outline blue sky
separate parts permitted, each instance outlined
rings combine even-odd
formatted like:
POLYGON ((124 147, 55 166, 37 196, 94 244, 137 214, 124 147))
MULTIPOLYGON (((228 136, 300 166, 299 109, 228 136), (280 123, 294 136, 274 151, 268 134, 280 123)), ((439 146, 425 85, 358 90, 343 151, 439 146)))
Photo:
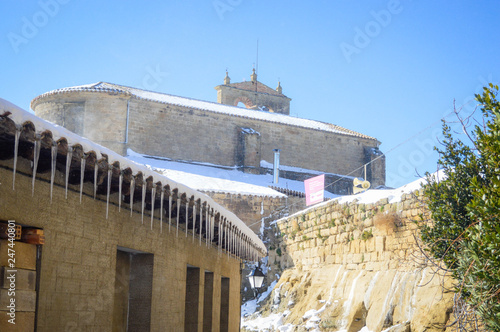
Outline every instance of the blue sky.
POLYGON ((472 98, 488 81, 498 83, 500 76, 500 7, 497 1, 418 1, 414 0, 366 1, 343 0, 307 1, 208 0, 204 1, 90 1, 73 0, 0 1, 1 97, 28 110, 31 100, 38 95, 57 88, 103 81, 216 102, 215 86, 223 83, 226 67, 233 82, 249 80, 252 68, 256 63, 257 39, 259 47, 258 80, 274 88, 280 79, 284 94, 291 98, 291 115, 333 123, 375 137, 382 142, 380 149, 387 153, 387 185, 397 186, 416 180, 416 174, 436 170, 437 155, 431 150, 440 132, 440 118, 452 111, 454 99, 457 107, 466 104, 463 112, 469 115, 473 108, 472 98))

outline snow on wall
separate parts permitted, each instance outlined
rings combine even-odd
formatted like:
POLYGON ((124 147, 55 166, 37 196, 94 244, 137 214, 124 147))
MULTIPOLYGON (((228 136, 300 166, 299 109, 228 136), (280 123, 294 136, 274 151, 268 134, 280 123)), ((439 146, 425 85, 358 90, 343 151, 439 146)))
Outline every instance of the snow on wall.
MULTIPOLYGON (((426 182, 426 178, 421 178, 395 189, 371 189, 361 193, 353 195, 347 195, 334 198, 336 200, 341 204, 350 203, 356 201, 360 204, 366 204, 375 203, 382 199, 388 198, 388 203, 396 203, 401 201, 403 194, 408 194, 420 189, 426 182)), ((288 218, 306 213, 321 206, 330 204, 333 202, 330 200, 310 206, 306 209, 299 211, 292 215, 287 217, 288 218)), ((432 175, 437 179, 444 179, 444 171, 438 171, 432 175)), ((281 220, 286 218, 282 218, 281 220)))

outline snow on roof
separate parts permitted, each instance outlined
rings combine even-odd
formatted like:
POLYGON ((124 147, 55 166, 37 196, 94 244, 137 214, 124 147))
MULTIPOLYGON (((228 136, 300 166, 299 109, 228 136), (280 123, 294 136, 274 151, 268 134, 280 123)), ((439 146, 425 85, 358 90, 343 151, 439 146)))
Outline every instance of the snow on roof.
POLYGON ((10 112, 9 118, 17 125, 22 125, 26 122, 30 122, 34 124, 38 133, 48 130, 52 133, 54 140, 65 138, 69 145, 81 144, 85 152, 94 151, 99 158, 103 155, 107 155, 109 165, 119 161, 121 169, 130 168, 134 174, 141 172, 145 178, 152 176, 155 183, 159 181, 164 185, 168 185, 172 188, 178 188, 179 192, 186 193, 187 196, 194 196, 196 200, 200 199, 203 202, 207 202, 210 206, 216 210, 244 234, 260 249, 261 253, 267 253, 266 247, 256 234, 234 214, 215 202, 212 198, 166 176, 152 170, 143 165, 134 162, 120 155, 115 152, 96 143, 82 137, 64 128, 42 119, 29 112, 28 112, 4 99, 0 98, 0 116, 5 112, 10 112))
POLYGON ((372 140, 376 140, 375 138, 329 123, 294 117, 277 113, 272 113, 264 111, 254 110, 205 101, 182 97, 130 87, 104 82, 97 82, 99 83, 89 84, 53 90, 36 97, 31 103, 31 108, 40 99, 46 96, 63 93, 82 91, 83 92, 108 92, 129 95, 135 98, 145 100, 161 103, 170 104, 191 108, 253 119, 316 130, 331 132, 339 134, 363 138, 372 140))
MULTIPOLYGON (((280 163, 279 168, 280 170, 301 173, 305 173, 319 175, 325 174, 334 175, 343 178, 353 180, 357 177, 352 176, 339 174, 331 173, 327 173, 315 170, 307 169, 299 167, 293 166, 281 165, 280 163)), ((271 163, 264 160, 261 160, 260 165, 262 168, 273 169, 274 165, 271 163)))
MULTIPOLYGON (((270 174, 264 174, 260 175, 241 172, 234 167, 224 167, 207 163, 199 163, 175 161, 163 157, 143 155, 127 149, 127 158, 137 163, 145 165, 161 173, 165 173, 168 177, 201 191, 224 192, 235 192, 249 195, 275 197, 282 197, 283 194, 268 187, 271 186, 291 190, 291 191, 304 192, 304 182, 295 180, 286 179, 280 177, 278 184, 273 184, 273 176, 270 174)), ((325 191, 325 197, 330 198, 334 198, 339 196, 325 191)))
POLYGON ((183 183, 197 190, 208 192, 212 192, 229 193, 245 195, 277 197, 286 197, 286 195, 270 188, 234 181, 192 174, 180 171, 165 169, 155 169, 160 173, 170 178, 183 183))

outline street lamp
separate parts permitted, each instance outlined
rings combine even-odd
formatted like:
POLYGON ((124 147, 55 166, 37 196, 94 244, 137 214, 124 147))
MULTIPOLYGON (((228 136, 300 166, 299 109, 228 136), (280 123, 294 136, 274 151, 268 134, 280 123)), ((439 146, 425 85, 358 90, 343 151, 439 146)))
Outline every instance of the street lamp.
POLYGON ((254 292, 254 296, 256 297, 258 293, 258 291, 262 286, 264 279, 265 276, 262 271, 260 267, 260 263, 259 262, 259 266, 254 269, 256 270, 251 271, 248 277, 250 284, 251 287, 254 292))

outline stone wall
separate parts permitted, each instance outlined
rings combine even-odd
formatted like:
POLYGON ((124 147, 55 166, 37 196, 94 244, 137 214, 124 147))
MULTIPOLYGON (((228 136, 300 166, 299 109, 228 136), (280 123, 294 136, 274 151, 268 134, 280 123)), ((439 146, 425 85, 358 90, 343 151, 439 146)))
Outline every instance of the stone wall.
MULTIPOLYGON (((293 126, 174 105, 136 99, 124 94, 113 94, 101 92, 67 92, 36 99, 32 106, 37 115, 61 125, 65 123, 61 114, 71 113, 84 118, 84 127, 79 129, 85 137, 121 153, 130 148, 140 153, 168 157, 173 159, 198 161, 229 166, 238 165, 242 160, 250 162, 253 168, 257 160, 265 160, 269 162, 273 161, 273 149, 281 149, 281 164, 335 174, 348 174, 357 169, 351 176, 363 177, 362 165, 371 160, 366 154, 366 149, 376 148, 379 144, 376 140, 293 126), (244 157, 238 148, 242 143, 241 128, 250 128, 260 134, 258 142, 253 142, 244 157), (75 105, 76 109, 71 109, 71 105, 75 105), (129 115, 127 122, 127 111, 129 115)), ((374 187, 385 183, 385 168, 383 163, 371 170, 371 180, 374 187)))
POLYGON ((216 87, 218 99, 219 103, 233 106, 237 106, 240 101, 248 108, 256 108, 264 106, 273 112, 289 115, 290 113, 290 99, 283 95, 277 95, 245 90, 225 85, 221 85, 216 87))
MULTIPOLYGON (((237 151, 241 128, 250 128, 260 133, 260 159, 270 161, 274 158, 273 149, 280 148, 280 164, 340 174, 346 174, 364 164, 365 156, 365 147, 376 145, 375 141, 338 134, 239 117, 176 106, 138 100, 131 100, 130 107, 129 147, 141 153, 153 155, 167 156, 174 159, 180 159, 202 161, 220 165, 235 166, 237 151)), ((353 175, 362 176, 362 170, 353 175)))
MULTIPOLYGON (((165 224, 161 230, 159 219, 155 219, 152 227, 149 216, 142 221, 140 210, 130 214, 130 210, 123 207, 120 212, 116 204, 109 204, 109 216, 106 220, 106 200, 101 195, 94 199, 92 195, 84 194, 81 204, 79 198, 79 186, 70 185, 67 200, 65 196, 64 173, 57 173, 51 202, 49 174, 40 175, 35 182, 34 194, 32 195, 30 161, 19 158, 14 191, 12 187, 12 161, 1 161, 0 166, 0 220, 14 220, 19 224, 43 229, 45 236, 40 263, 40 284, 38 294, 37 331, 63 331, 82 330, 113 331, 113 322, 119 321, 120 306, 116 306, 116 300, 125 289, 144 291, 150 292, 150 313, 135 312, 142 317, 150 317, 150 331, 184 331, 187 267, 197 267, 201 272, 199 280, 199 330, 204 325, 204 317, 211 315, 212 330, 217 331, 221 320, 221 291, 224 278, 229 278, 229 308, 224 304, 224 310, 229 310, 227 321, 229 331, 238 330, 239 326, 241 274, 239 260, 225 255, 218 250, 181 232, 176 236, 175 228, 170 232, 165 224), (121 279, 118 270, 118 251, 132 256, 145 254, 152 259, 152 284, 145 285, 134 283, 135 279, 143 279, 144 269, 134 278, 121 279), (203 311, 205 280, 214 280, 208 293, 212 295, 210 312, 203 311), (207 279, 203 274, 207 271, 214 275, 207 279)), ((148 297, 136 297, 138 309, 147 307, 140 301, 148 297)), ((134 266, 139 267, 131 257, 130 264, 130 276, 134 273, 134 266)), ((87 183, 83 193, 92 192, 92 186, 87 183)), ((139 260, 139 262, 150 264, 150 259, 139 260)), ((116 194, 112 194, 112 202, 116 202, 116 194)))
POLYGON ((260 309, 262 315, 274 314, 283 315, 282 324, 298 327, 315 327, 321 331, 358 331, 365 325, 369 331, 381 331, 391 328, 391 331, 444 331, 449 320, 453 300, 453 293, 443 291, 442 285, 452 288, 453 279, 437 274, 418 248, 414 235, 418 235, 418 225, 428 213, 421 190, 409 194, 403 194, 400 202, 388 204, 388 199, 383 199, 373 204, 359 204, 355 202, 340 205, 337 201, 326 202, 277 221, 275 229, 270 232, 280 236, 274 243, 274 250, 270 250, 268 262, 269 266, 268 276, 273 275, 281 268, 281 276, 270 296, 260 309))
POLYGON ((262 218, 265 218, 275 211, 286 207, 287 203, 287 198, 283 197, 272 197, 264 196, 246 195, 226 193, 208 192, 204 192, 218 203, 230 211, 232 211, 249 227, 258 235, 260 232, 262 218))
POLYGON ((428 213, 420 195, 416 192, 412 194, 403 194, 401 202, 389 204, 387 198, 373 204, 340 204, 335 200, 315 208, 309 209, 277 222, 277 226, 283 237, 283 243, 286 247, 286 251, 293 260, 293 266, 306 270, 330 264, 343 264, 348 269, 357 270, 361 269, 376 271, 397 267, 404 261, 411 263, 410 257, 416 249, 416 245, 414 235, 418 227, 417 222, 421 221, 421 215, 428 213))
POLYGON ((47 97, 37 102, 34 108, 35 114, 40 117, 63 127, 79 135, 87 138, 99 144, 109 148, 123 155, 126 153, 126 139, 127 115, 128 103, 130 96, 118 94, 83 92, 73 93, 47 97))

